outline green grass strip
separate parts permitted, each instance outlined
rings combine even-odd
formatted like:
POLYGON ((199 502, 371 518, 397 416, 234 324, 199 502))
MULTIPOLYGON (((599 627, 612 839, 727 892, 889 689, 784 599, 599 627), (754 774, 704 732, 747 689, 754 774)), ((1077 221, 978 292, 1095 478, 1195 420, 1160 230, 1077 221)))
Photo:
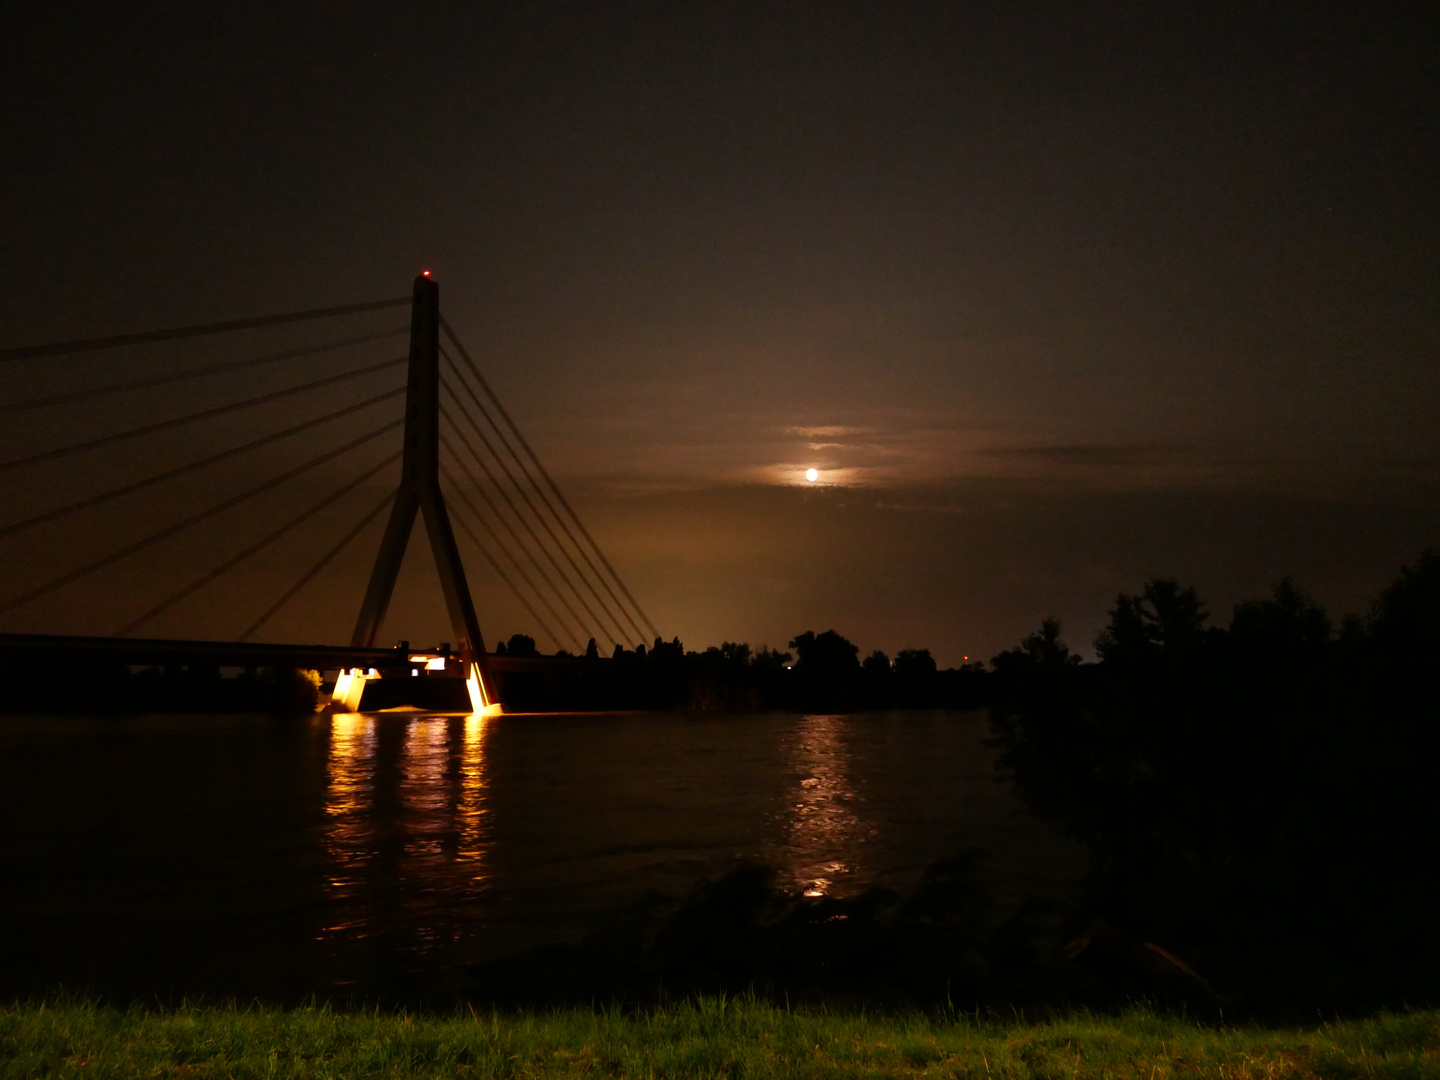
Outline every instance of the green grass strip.
POLYGON ((0 1077, 224 1077, 229 1078, 494 1077, 778 1078, 965 1077, 981 1080, 1168 1080, 1173 1077, 1210 1076, 1231 1080, 1300 1077, 1345 1078, 1440 1077, 1440 1012, 1425 1011, 1303 1028, 1212 1027, 1138 1008, 1114 1017, 1078 1016, 1033 1024, 916 1015, 895 1017, 789 1011, 751 1000, 711 1000, 645 1012, 561 1010, 532 1013, 429 1016, 390 1012, 341 1012, 322 1007, 292 1009, 205 1007, 115 1009, 73 1002, 0 1006, 0 1077))

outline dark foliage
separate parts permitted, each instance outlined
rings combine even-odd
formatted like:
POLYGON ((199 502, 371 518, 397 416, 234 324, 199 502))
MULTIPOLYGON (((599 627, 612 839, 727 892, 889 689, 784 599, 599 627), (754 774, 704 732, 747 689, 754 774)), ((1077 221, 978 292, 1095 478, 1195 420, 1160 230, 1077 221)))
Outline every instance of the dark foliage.
POLYGON ((799 634, 788 645, 797 652, 798 659, 793 669, 795 687, 791 693, 811 710, 829 712, 855 708, 859 700, 859 685, 860 665, 858 658, 859 648, 832 629, 816 635, 812 630, 799 634))
POLYGON ((504 1004, 586 1004, 599 1000, 645 1004, 697 995, 756 993, 776 1000, 937 1005, 1033 997, 1047 978, 1035 961, 1034 930, 1029 909, 998 921, 979 878, 976 852, 934 864, 910 896, 876 888, 854 898, 809 898, 777 888, 772 870, 749 864, 702 885, 676 904, 654 896, 576 945, 541 949, 470 969, 471 991, 477 998, 504 1004))
POLYGON ((995 658, 993 724, 1001 749, 1000 763, 1030 807, 1089 848, 1091 868, 1079 920, 1176 955, 1230 998, 1259 1008, 1394 1005, 1440 999, 1440 936, 1431 866, 1440 813, 1435 795, 1440 726, 1440 555, 1430 553, 1383 592, 1367 620, 1349 620, 1337 635, 1324 611, 1287 579, 1267 599, 1238 605, 1227 628, 1213 627, 1196 592, 1169 580, 1150 581, 1138 595, 1121 595, 1096 646, 1099 663, 1083 664, 1067 650, 1053 619, 1018 647, 995 658))
POLYGON ((496 656, 527 657, 535 657, 539 655, 534 638, 526 634, 512 634, 508 641, 497 644, 495 652, 496 656))
MULTIPOLYGON (((789 642, 795 653, 731 642, 688 653, 678 638, 628 650, 616 644, 608 663, 567 665, 532 671, 510 669, 500 671, 501 697, 508 707, 528 711, 552 709, 673 709, 718 710, 783 709, 812 712, 832 712, 892 708, 979 708, 988 703, 989 675, 979 663, 941 671, 927 650, 903 650, 892 664, 883 652, 873 652, 861 665, 858 647, 833 630, 817 634, 809 630, 789 642)), ((592 640, 586 659, 599 660, 598 648, 592 640)))
POLYGON ((265 668, 224 677, 218 667, 199 664, 133 669, 124 664, 66 657, 48 661, 0 654, 0 711, 15 713, 54 713, 75 712, 122 714, 157 711, 210 713, 261 712, 284 714, 313 712, 318 704, 318 685, 310 673, 287 668, 265 668))
POLYGON ((509 1007, 615 1002, 644 1005, 702 995, 754 993, 779 1003, 1003 1010, 1118 1006, 1142 998, 1217 1016, 1214 993, 1180 961, 1097 922, 1085 930, 1090 948, 1074 962, 1065 959, 1053 940, 1055 919, 1048 904, 1031 900, 1001 912, 984 884, 982 853, 972 851, 932 864, 910 894, 875 887, 853 898, 809 897, 777 887, 772 869, 744 864, 716 881, 704 882, 678 902, 654 895, 612 918, 576 945, 545 947, 467 969, 469 993, 480 1000, 509 1007))

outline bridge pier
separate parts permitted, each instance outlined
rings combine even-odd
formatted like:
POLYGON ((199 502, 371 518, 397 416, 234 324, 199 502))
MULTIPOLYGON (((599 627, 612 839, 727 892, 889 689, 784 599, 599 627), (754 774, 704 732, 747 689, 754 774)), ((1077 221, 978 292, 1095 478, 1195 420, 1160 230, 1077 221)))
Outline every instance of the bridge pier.
POLYGON ((371 709, 405 705, 451 713, 460 709, 462 699, 469 702, 471 712, 482 715, 498 715, 501 711, 498 704, 479 699, 480 687, 475 673, 477 665, 468 663, 445 642, 433 649, 410 649, 407 642, 399 642, 388 662, 367 668, 347 667, 338 672, 328 707, 330 711, 360 712, 368 700, 371 709))
POLYGON ((358 712, 367 680, 367 674, 364 669, 355 668, 351 669, 342 669, 338 674, 332 695, 331 706, 335 711, 358 712))

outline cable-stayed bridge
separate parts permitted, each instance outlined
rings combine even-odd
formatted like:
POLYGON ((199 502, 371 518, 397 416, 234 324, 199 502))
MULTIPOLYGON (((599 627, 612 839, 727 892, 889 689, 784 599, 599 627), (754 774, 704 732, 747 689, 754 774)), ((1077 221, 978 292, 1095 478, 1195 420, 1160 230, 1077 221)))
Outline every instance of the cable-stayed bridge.
POLYGON ((280 665, 336 670, 335 703, 357 709, 369 679, 423 668, 465 680, 474 712, 499 709, 494 658, 486 652, 466 561, 509 592, 555 651, 584 652, 588 639, 624 646, 660 636, 440 310, 438 284, 427 271, 415 279, 412 296, 232 321, 0 351, 0 415, 8 432, 0 465, 0 555, 0 626, 44 605, 62 605, 76 634, 0 633, 0 650, 13 658, 104 657, 121 663, 256 667, 280 665), (417 516, 424 522, 454 640, 429 650, 377 647, 417 516), (359 544, 372 544, 384 519, 367 582, 330 580, 328 594, 352 595, 358 612, 348 646, 255 641, 359 544), (207 603, 234 623, 233 635, 212 641, 144 636, 173 613, 207 603), (256 568, 295 563, 279 555, 299 542, 308 553, 289 582, 259 596, 256 568), (224 360, 175 362, 173 342, 209 344, 226 341, 224 360), (324 328, 324 340, 287 344, 282 336, 304 326, 324 328), (57 371, 56 367, 99 357, 107 373, 57 371), (235 356, 234 342, 267 343, 235 356), (392 317, 408 305, 409 328, 392 317), (288 491, 283 513, 274 501, 288 491))

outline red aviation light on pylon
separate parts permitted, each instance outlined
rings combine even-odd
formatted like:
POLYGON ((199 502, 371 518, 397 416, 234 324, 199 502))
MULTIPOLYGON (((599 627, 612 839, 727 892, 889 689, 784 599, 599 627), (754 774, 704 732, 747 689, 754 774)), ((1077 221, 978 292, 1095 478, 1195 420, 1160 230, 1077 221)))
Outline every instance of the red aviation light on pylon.
POLYGON ((422 276, 428 278, 432 276, 429 270, 422 271, 422 276))

